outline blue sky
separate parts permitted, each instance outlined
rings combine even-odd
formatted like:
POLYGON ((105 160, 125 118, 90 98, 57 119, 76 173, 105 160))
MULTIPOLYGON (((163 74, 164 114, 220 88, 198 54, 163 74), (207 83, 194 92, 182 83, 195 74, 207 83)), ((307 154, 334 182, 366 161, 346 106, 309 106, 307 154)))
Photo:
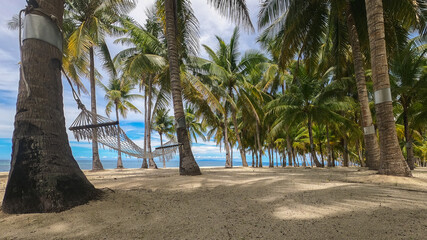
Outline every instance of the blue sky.
MULTIPOLYGON (((7 22, 25 6, 25 0, 3 0, 3 6, 0 10, 0 117, 0 159, 10 159, 11 151, 11 140, 13 132, 13 125, 18 84, 19 70, 19 55, 18 32, 7 29, 7 22)), ((231 36, 235 26, 222 17, 203 0, 193 0, 192 2, 194 11, 200 23, 200 43, 205 44, 215 49, 216 45, 216 40, 214 36, 218 35, 227 41, 231 36)), ((121 126, 130 138, 138 145, 142 147, 143 139, 144 119, 143 115, 139 114, 129 113, 128 118, 121 121, 121 126)), ((219 147, 213 142, 204 142, 200 140, 197 144, 193 144, 193 152, 197 160, 205 158, 223 160, 225 159, 225 153, 220 151, 219 147)), ((79 113, 71 94, 71 90, 64 80, 64 107, 67 129, 79 113)), ((77 142, 71 133, 72 132, 68 132, 69 139, 74 155, 76 159, 91 159, 91 145, 87 142, 77 142)), ((139 0, 137 7, 132 11, 130 15, 142 24, 145 22, 145 9, 153 4, 155 0, 139 0)), ((255 40, 257 33, 247 34, 241 30, 240 45, 241 52, 243 52, 249 49, 259 48, 255 40)), ((97 105, 99 114, 105 115, 105 107, 104 92, 98 88, 97 91, 97 105)), ((258 11, 259 0, 248 0, 248 4, 254 25, 256 25, 256 18, 258 11)), ((112 159, 116 158, 116 153, 111 151, 100 148, 100 155, 101 159, 112 159)), ((152 148, 156 147, 160 145, 159 135, 153 131, 152 138, 152 148)), ((111 38, 108 42, 113 54, 121 50, 122 46, 113 44, 111 38)), ((82 100, 85 105, 90 106, 89 96, 81 96, 82 100)), ((134 102, 136 106, 142 109, 143 104, 142 100, 134 102)), ((237 150, 235 148, 234 153, 235 159, 240 158, 237 150)), ((200 56, 205 57, 207 54, 202 51, 200 56)), ((102 79, 104 83, 108 80, 106 73, 106 77, 102 79)), ((84 82, 88 89, 88 81, 84 81, 84 82)))

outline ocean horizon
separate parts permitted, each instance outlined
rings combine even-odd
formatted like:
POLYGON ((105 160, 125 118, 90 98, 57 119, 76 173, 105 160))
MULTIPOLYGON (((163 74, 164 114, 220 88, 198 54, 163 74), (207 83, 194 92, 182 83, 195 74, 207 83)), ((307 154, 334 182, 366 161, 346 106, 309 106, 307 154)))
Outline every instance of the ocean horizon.
MULTIPOLYGON (((196 159, 196 161, 200 167, 225 167, 225 159, 196 159)), ((127 158, 123 158, 123 162, 124 168, 128 168, 130 169, 137 168, 141 168, 142 163, 142 159, 127 158)), ((82 170, 92 170, 92 159, 75 159, 82 170)), ((101 161, 103 165, 104 169, 115 169, 117 165, 117 159, 105 159, 101 161)), ((0 160, 0 172, 9 172, 11 160, 0 160)), ((179 167, 179 159, 173 159, 166 162, 166 168, 175 168, 179 167)), ((240 158, 238 159, 233 159, 233 166, 238 167, 243 166, 240 158)), ((155 160, 158 168, 163 168, 163 162, 156 159, 155 160)), ((263 161, 263 166, 268 166, 268 159, 267 162, 263 161)), ((249 166, 252 161, 248 161, 249 166)))

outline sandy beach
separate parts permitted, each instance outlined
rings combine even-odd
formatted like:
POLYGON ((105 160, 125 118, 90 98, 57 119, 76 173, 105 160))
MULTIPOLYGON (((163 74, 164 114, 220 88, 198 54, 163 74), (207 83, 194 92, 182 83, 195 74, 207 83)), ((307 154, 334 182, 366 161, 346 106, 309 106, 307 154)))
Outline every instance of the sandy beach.
MULTIPOLYGON (((9 215, 0 212, 0 239, 427 239, 427 169, 418 169, 414 171, 414 178, 380 176, 369 170, 357 168, 315 169, 291 168, 265 168, 261 169, 245 168, 226 169, 222 168, 202 168, 203 175, 194 177, 179 176, 177 169, 144 170, 140 169, 108 170, 100 172, 84 171, 90 181, 98 188, 103 189, 105 193, 103 198, 61 213, 9 215)), ((8 173, 0 173, 0 201, 3 197, 8 173)))

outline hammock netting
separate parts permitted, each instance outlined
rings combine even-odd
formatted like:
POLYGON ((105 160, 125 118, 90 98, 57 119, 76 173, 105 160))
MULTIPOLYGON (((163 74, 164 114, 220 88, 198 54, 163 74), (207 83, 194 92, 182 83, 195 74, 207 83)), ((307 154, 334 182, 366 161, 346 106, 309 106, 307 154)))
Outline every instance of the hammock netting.
POLYGON ((167 142, 162 146, 155 149, 157 150, 150 152, 149 150, 144 153, 144 150, 137 145, 131 140, 128 137, 120 127, 118 122, 96 114, 93 114, 83 106, 79 106, 82 110, 69 129, 72 131, 77 141, 84 140, 94 141, 114 150, 120 151, 125 154, 139 158, 154 158, 164 156, 166 160, 170 160, 176 153, 180 144, 179 144, 172 140, 167 142))

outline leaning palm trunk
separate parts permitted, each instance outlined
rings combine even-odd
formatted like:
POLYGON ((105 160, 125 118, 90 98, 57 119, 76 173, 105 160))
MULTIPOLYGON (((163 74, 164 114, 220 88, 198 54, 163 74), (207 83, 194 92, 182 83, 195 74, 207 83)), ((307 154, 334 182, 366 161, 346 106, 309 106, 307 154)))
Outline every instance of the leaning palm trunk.
POLYGON ((259 125, 257 121, 256 123, 256 140, 258 141, 256 141, 258 145, 259 157, 259 164, 258 166, 262 168, 263 167, 262 162, 262 147, 260 139, 260 134, 259 125))
POLYGON ((383 11, 382 0, 365 0, 368 26, 372 69, 372 77, 374 84, 375 95, 379 97, 375 99, 375 103, 380 142, 380 166, 379 173, 382 174, 402 176, 412 176, 409 168, 404 158, 400 148, 396 133, 396 129, 394 120, 393 109, 391 98, 386 49, 383 11))
MULTIPOLYGON (((95 68, 94 57, 94 51, 93 47, 89 47, 90 61, 90 78, 91 100, 92 123, 95 124, 97 123, 96 114, 97 116, 96 103, 96 95, 95 86, 96 88, 95 79, 95 71, 94 66, 95 68)), ((99 157, 99 154, 97 138, 97 129, 93 127, 92 146, 92 170, 103 170, 103 167, 99 157)))
POLYGON ((179 61, 177 41, 177 27, 176 0, 165 0, 166 30, 166 37, 168 48, 168 52, 170 76, 175 119, 177 123, 177 130, 176 128, 178 142, 182 144, 179 149, 180 155, 180 175, 201 175, 200 169, 195 160, 192 151, 186 127, 184 111, 182 99, 181 83, 180 78, 179 61))
POLYGON ((244 167, 248 167, 248 164, 246 160, 246 154, 244 149, 242 143, 240 136, 240 131, 238 127, 236 113, 235 109, 232 113, 234 128, 235 128, 235 132, 237 139, 239 147, 240 155, 241 155, 242 165, 244 167))
POLYGON ((407 161, 408 165, 411 170, 414 170, 415 166, 414 154, 412 144, 412 138, 409 127, 409 124, 407 110, 408 112, 407 107, 404 107, 403 117, 404 123, 404 131, 406 143, 407 161))
POLYGON ((163 133, 159 132, 160 140, 161 142, 162 154, 163 168, 166 168, 165 153, 163 147, 162 134, 163 133))
POLYGON ((371 113, 369 106, 368 92, 367 92, 363 58, 360 48, 359 38, 356 27, 355 22, 350 8, 350 4, 351 3, 347 2, 347 26, 350 37, 349 38, 351 44, 356 78, 356 82, 358 94, 359 103, 361 108, 362 126, 367 131, 364 131, 364 139, 366 155, 366 164, 370 169, 374 170, 378 170, 380 165, 380 153, 376 133, 374 129, 371 113))
MULTIPOLYGON (((231 164, 230 153, 230 149, 228 139, 228 126, 227 115, 225 112, 224 117, 224 128, 223 132, 224 138, 224 144, 226 152, 226 161, 225 166, 226 168, 230 168, 232 167, 231 164)), ((225 107, 226 111, 228 110, 225 107)))
POLYGON ((146 156, 147 146, 147 111, 147 94, 146 89, 145 87, 144 102, 144 118, 145 116, 144 123, 144 148, 143 146, 144 157, 142 163, 141 168, 148 168, 147 158, 144 156, 146 156))
POLYGON ((116 118, 118 123, 117 128, 117 135, 118 153, 117 168, 119 169, 123 168, 123 164, 121 154, 121 149, 120 134, 120 130, 119 115, 117 103, 115 104, 116 110, 116 118))
POLYGON ((310 150, 311 156, 317 168, 318 167, 322 167, 321 163, 318 160, 315 152, 314 145, 312 130, 312 121, 310 117, 309 117, 307 126, 308 126, 309 135, 310 145, 310 150))
MULTIPOLYGON (((148 107, 147 114, 147 120, 145 123, 145 124, 147 127, 146 133, 145 133, 147 137, 147 144, 148 152, 151 156, 152 149, 151 151, 151 124, 152 104, 152 80, 153 79, 149 78, 148 93, 148 104, 147 102, 148 107)), ((149 157, 149 168, 156 169, 157 169, 157 166, 152 157, 149 157)))
MULTIPOLYGON (((12 143, 12 156, 11 167, 2 205, 2 210, 6 213, 56 212, 68 209, 87 202, 95 198, 98 192, 81 171, 71 152, 65 127, 65 121, 63 107, 62 84, 61 80, 62 52, 57 48, 43 41, 35 39, 27 39, 22 42, 22 71, 19 87, 12 143)), ((43 11, 56 17, 58 25, 61 26, 64 7, 62 0, 38 0, 39 6, 43 11)))

